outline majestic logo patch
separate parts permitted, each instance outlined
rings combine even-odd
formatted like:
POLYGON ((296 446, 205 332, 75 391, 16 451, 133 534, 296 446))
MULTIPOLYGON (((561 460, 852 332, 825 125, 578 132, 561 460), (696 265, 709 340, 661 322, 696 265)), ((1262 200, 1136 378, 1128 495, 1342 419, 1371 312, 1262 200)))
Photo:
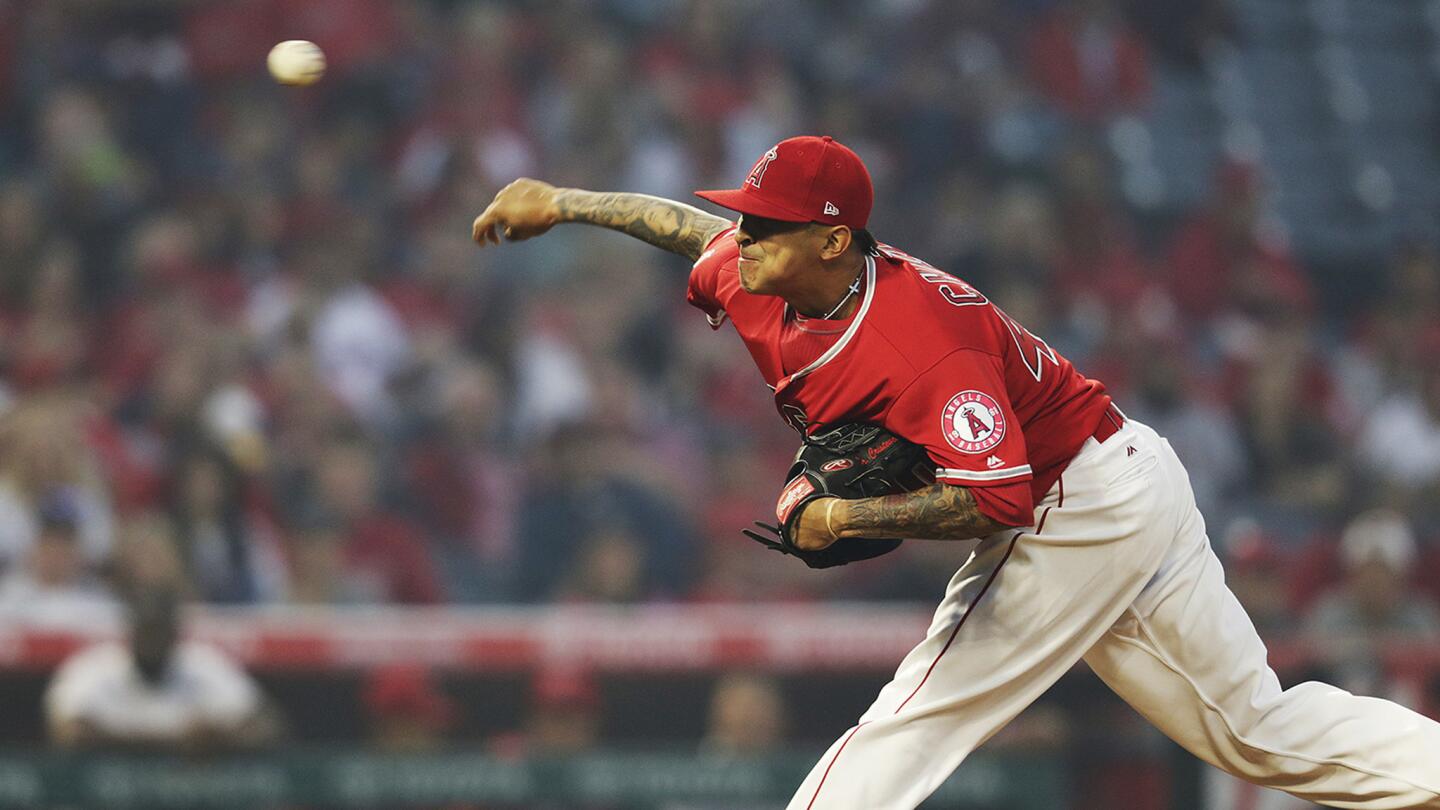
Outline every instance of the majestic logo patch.
POLYGON ((808 495, 815 491, 815 486, 806 478, 802 476, 793 480, 782 492, 776 506, 776 519, 782 526, 796 506, 808 495))
POLYGON ((957 394, 949 400, 942 413, 942 431, 950 445, 967 454, 979 454, 987 452, 1000 444, 1004 437, 1007 426, 1003 412, 996 400, 987 394, 974 390, 967 390, 957 394))
POLYGON ((757 188, 760 187, 765 173, 769 166, 778 156, 778 146, 768 151, 756 164, 752 169, 747 179, 747 183, 757 188))
POLYGON ((987 468, 994 469, 999 468, 1004 466, 1004 461, 997 456, 991 455, 986 461, 987 468))
POLYGON ((830 460, 821 465, 820 470, 826 472, 831 472, 850 468, 855 463, 850 459, 844 458, 830 460))

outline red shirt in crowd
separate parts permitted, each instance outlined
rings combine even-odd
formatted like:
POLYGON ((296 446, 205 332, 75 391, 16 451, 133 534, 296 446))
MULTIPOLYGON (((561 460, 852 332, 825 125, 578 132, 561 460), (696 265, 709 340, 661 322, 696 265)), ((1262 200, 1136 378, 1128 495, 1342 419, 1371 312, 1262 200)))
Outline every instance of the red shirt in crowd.
POLYGON ((361 575, 376 582, 384 591, 381 598, 392 603, 405 604, 435 604, 444 601, 444 594, 423 539, 414 527, 398 518, 376 514, 356 522, 348 531, 345 552, 346 568, 351 575, 361 575))

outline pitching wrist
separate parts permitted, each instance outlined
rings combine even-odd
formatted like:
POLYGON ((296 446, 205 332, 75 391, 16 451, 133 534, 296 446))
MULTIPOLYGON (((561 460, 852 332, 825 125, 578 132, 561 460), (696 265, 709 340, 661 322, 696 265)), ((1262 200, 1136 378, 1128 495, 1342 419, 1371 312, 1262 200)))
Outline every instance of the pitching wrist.
POLYGON ((848 520, 850 513, 850 503, 844 499, 835 498, 831 500, 831 511, 826 514, 826 527, 830 532, 833 540, 851 536, 858 536, 852 531, 848 531, 848 520))

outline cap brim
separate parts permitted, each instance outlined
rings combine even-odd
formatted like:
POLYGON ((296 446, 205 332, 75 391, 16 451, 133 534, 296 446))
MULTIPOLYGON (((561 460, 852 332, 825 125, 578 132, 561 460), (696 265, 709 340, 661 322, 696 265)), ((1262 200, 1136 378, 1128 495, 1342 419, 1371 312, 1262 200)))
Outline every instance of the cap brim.
POLYGON ((704 190, 694 192, 696 196, 738 213, 788 222, 811 222, 812 218, 778 205, 758 198, 742 189, 726 189, 724 190, 704 190))

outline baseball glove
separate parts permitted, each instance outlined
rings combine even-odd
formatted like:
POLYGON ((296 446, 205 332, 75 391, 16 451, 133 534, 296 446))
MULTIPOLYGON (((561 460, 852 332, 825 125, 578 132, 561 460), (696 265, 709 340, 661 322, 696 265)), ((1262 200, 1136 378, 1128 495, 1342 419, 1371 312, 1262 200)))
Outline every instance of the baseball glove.
POLYGON ((823 550, 811 551, 798 548, 793 541, 793 533, 803 508, 813 500, 828 497, 855 499, 910 491, 934 482, 934 467, 924 449, 872 423, 849 423, 805 438, 789 471, 786 484, 776 505, 776 526, 756 521, 759 532, 745 528, 742 533, 771 549, 801 558, 810 568, 826 568, 880 556, 899 547, 901 539, 841 538, 823 550))

